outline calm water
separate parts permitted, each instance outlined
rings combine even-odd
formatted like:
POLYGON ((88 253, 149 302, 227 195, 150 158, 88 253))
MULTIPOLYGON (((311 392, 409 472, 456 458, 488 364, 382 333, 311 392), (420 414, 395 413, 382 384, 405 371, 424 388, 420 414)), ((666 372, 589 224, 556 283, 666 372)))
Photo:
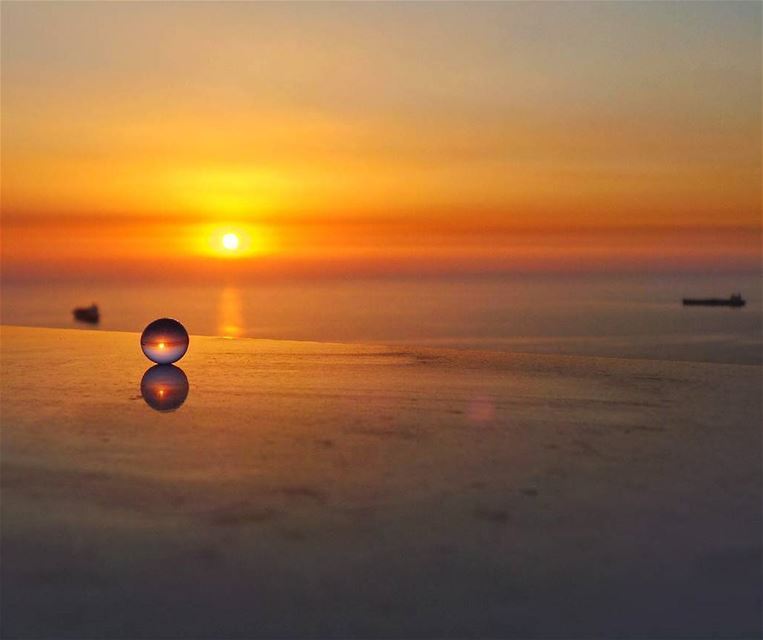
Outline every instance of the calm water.
POLYGON ((48 285, 4 284, 2 294, 2 323, 33 326, 93 328, 72 321, 71 308, 98 302, 102 314, 101 329, 139 331, 158 316, 180 318, 191 334, 349 342, 367 342, 609 356, 744 363, 762 363, 761 277, 749 274, 741 276, 555 277, 543 276, 442 280, 373 280, 276 283, 195 287, 59 283, 48 285), (726 296, 739 289, 749 301, 746 308, 685 308, 679 303, 682 296, 726 296))

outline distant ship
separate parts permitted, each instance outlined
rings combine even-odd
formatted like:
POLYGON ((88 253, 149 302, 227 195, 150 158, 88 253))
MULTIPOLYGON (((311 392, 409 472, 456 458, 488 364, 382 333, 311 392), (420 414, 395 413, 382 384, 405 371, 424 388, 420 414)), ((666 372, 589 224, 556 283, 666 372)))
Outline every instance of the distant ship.
POLYGON ((688 306, 717 306, 740 307, 744 306, 746 302, 740 293, 736 293, 727 298, 701 298, 697 299, 693 298, 683 298, 683 305, 688 306))
POLYGON ((73 310, 74 318, 79 321, 94 324, 98 324, 100 317, 99 310, 96 304, 93 304, 88 307, 78 307, 73 310))

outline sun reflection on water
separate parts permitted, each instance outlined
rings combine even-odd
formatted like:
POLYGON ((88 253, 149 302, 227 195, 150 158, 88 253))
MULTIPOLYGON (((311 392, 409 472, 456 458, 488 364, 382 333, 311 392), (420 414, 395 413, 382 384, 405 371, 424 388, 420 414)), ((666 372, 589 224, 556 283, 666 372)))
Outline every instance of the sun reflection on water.
POLYGON ((242 301, 241 292, 239 288, 232 286, 227 286, 222 290, 218 306, 218 314, 217 333, 221 336, 231 338, 239 337, 243 335, 245 330, 242 307, 242 301))

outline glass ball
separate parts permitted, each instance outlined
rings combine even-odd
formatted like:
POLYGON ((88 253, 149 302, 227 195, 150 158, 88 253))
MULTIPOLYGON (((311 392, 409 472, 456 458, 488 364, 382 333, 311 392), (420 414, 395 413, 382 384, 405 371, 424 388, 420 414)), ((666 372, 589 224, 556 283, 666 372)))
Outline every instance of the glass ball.
POLYGON ((141 381, 140 388, 142 397, 149 406, 158 411, 172 411, 180 407, 186 399, 189 391, 189 385, 187 377, 181 368, 172 365, 155 365, 145 372, 141 381))
POLYGON ((159 364, 168 364, 178 361, 187 351, 189 344, 189 336, 183 325, 174 319, 163 318, 151 322, 144 330, 141 336, 141 348, 146 357, 159 364))

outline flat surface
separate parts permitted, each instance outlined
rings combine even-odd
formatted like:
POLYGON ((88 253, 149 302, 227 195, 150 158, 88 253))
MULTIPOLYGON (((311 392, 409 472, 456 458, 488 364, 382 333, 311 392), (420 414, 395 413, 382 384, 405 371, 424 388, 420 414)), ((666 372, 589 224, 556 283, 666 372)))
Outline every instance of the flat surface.
POLYGON ((480 353, 193 337, 182 367, 191 385, 186 402, 173 413, 154 412, 140 397, 140 380, 150 363, 140 353, 137 334, 2 327, 2 637, 11 638, 490 637, 755 637, 761 633, 761 366, 480 353))

